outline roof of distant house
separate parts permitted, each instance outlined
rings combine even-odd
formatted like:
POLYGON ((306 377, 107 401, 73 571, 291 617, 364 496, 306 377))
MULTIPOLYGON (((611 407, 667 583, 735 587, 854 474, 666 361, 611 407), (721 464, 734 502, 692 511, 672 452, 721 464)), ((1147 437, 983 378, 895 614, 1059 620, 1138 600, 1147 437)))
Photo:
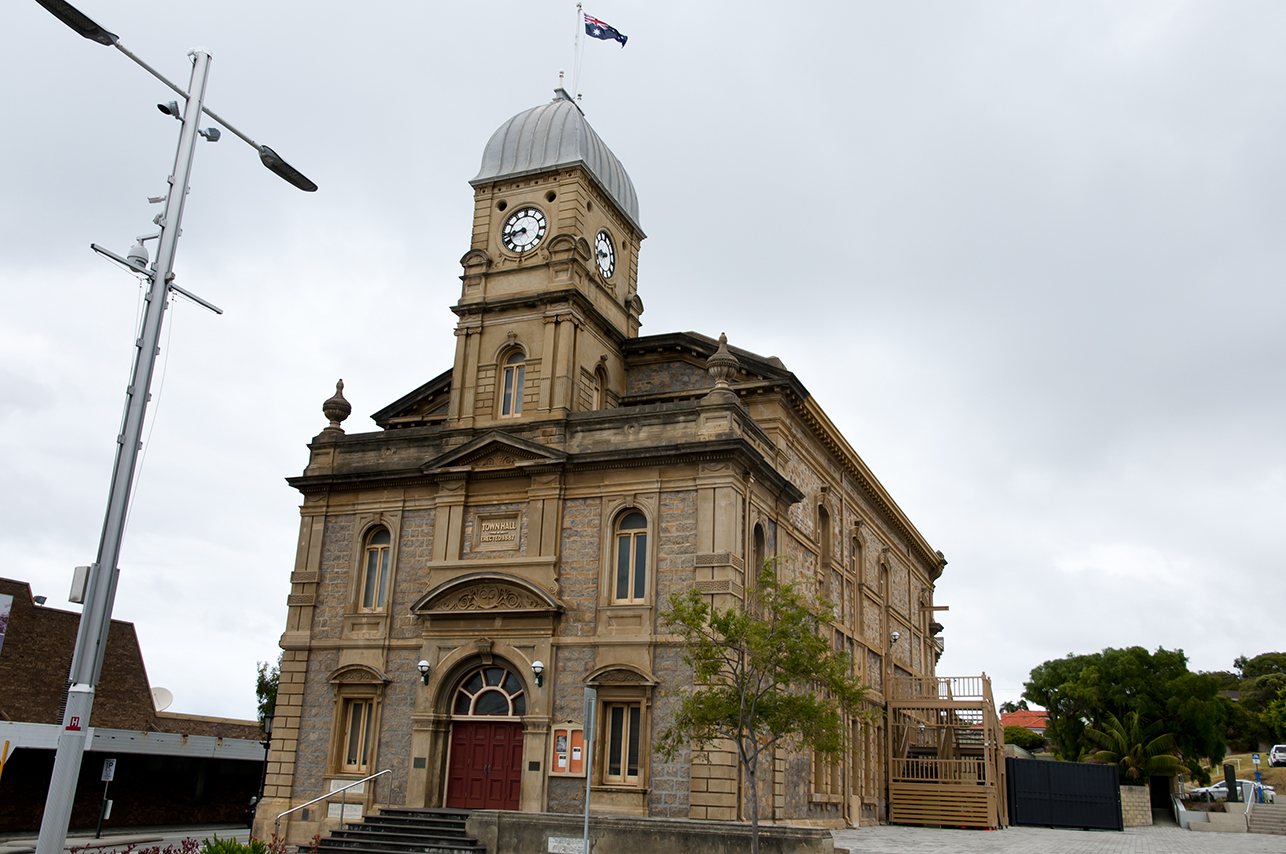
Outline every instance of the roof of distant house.
POLYGON ((1048 713, 1043 711, 1020 710, 1012 713, 1002 713, 1000 717, 1002 726, 1020 726, 1042 734, 1048 723, 1048 713))

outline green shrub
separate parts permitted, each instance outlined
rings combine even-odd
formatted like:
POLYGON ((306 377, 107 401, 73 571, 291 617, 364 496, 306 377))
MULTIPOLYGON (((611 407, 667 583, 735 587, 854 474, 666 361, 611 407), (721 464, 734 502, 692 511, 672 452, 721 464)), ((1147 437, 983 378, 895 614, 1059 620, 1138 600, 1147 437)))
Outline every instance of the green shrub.
POLYGON ((232 838, 219 839, 216 833, 212 839, 204 839, 198 854, 269 854, 269 846, 262 841, 252 838, 246 843, 241 843, 232 838))
POLYGON ((1013 744, 1028 751, 1043 748, 1045 743, 1042 736, 1024 727, 1012 725, 1004 727, 1004 736, 1006 744, 1013 744))

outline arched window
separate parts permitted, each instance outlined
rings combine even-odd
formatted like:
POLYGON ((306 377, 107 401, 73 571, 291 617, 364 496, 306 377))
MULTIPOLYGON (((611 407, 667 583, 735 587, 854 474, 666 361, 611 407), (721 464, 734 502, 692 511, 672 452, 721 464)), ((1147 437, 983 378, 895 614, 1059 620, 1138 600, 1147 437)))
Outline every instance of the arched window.
POLYGON ((822 586, 822 594, 832 600, 832 604, 837 604, 833 601, 842 594, 842 589, 837 593, 832 575, 832 531, 830 515, 824 507, 818 506, 818 523, 819 553, 818 576, 822 586))
POLYGON ((453 707, 454 714, 476 716, 523 716, 527 710, 524 688, 517 676, 505 667, 497 665, 487 665, 475 670, 466 678, 457 691, 453 707))
POLYGON ((600 371, 595 371, 592 376, 591 392, 590 397, 590 406, 591 410, 596 411, 602 408, 603 392, 603 385, 600 371))
POLYGON ((622 516, 616 527, 616 565, 614 595, 615 602, 641 602, 645 600, 646 592, 647 560, 647 521, 643 514, 637 511, 631 511, 622 516))
POLYGON ((525 356, 520 350, 515 350, 505 360, 503 370, 503 388, 501 406, 501 417, 515 417, 521 415, 522 410, 525 369, 525 356))
POLYGON ((380 527, 371 532, 367 538, 363 566, 361 605, 362 610, 383 610, 388 589, 391 536, 387 528, 380 527))
POLYGON ((832 542, 830 516, 827 510, 823 507, 818 507, 818 534, 820 549, 821 568, 826 571, 830 568, 831 560, 832 542))
POLYGON ((754 527, 753 536, 753 565, 751 569, 756 576, 763 571, 766 560, 766 539, 764 529, 762 525, 757 523, 754 527))

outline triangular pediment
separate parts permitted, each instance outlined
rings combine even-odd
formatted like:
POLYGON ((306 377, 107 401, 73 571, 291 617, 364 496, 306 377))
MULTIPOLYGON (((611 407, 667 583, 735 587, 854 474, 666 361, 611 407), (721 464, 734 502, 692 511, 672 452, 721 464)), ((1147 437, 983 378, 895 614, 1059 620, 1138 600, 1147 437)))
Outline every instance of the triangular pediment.
POLYGON ((370 416, 381 429, 403 426, 419 426, 420 422, 425 422, 444 419, 447 414, 451 390, 452 370, 449 369, 423 385, 370 416))
POLYGON ((499 573, 486 572, 465 575, 440 584, 427 592, 411 606, 411 612, 423 616, 462 616, 547 613, 556 614, 565 610, 565 606, 551 595, 521 578, 499 573))
POLYGON ((565 459, 566 455, 542 445, 497 431, 493 431, 426 463, 421 470, 427 473, 449 469, 496 470, 559 462, 565 459))

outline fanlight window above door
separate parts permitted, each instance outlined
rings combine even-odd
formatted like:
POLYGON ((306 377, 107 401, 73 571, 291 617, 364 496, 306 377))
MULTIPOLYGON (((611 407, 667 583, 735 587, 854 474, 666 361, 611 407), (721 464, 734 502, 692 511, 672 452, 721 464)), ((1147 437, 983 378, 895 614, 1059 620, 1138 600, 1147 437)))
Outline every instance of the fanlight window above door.
POLYGON ((526 702, 523 684, 513 672, 502 666, 490 665, 479 668, 468 675, 457 691, 453 707, 454 714, 477 716, 525 716, 526 702))

